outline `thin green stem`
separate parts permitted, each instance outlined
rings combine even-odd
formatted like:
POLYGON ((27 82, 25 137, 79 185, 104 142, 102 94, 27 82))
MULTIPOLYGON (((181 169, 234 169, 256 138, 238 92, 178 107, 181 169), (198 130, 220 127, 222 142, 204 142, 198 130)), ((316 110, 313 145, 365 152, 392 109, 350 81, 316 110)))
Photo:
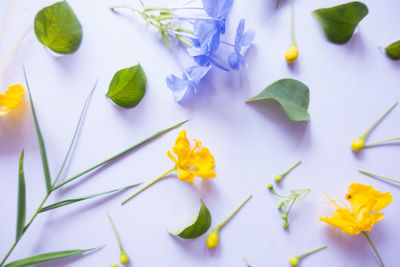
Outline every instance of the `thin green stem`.
POLYGON ((1 260, 0 267, 3 266, 3 265, 11 253, 14 249, 18 242, 19 241, 14 241, 13 245, 11 247, 2 261, 1 260))
POLYGON ((120 239, 118 233, 109 213, 107 213, 108 218, 112 226, 114 232, 117 239, 118 244, 121 252, 124 252, 120 239))
POLYGON ((362 231, 363 235, 364 235, 368 242, 371 246, 379 260, 379 261, 383 267, 385 266, 377 250, 369 236, 365 231, 362 231))
POLYGON ((327 245, 325 245, 323 246, 318 248, 305 253, 298 256, 298 258, 302 258, 303 257, 311 254, 321 250, 327 248, 327 245))
POLYGON ((238 207, 220 224, 219 224, 217 228, 219 229, 220 228, 234 216, 244 205, 245 204, 249 201, 252 196, 251 194, 249 197, 247 197, 245 201, 241 203, 239 207, 238 207))
POLYGON ((400 139, 400 137, 396 138, 392 138, 380 141, 365 145, 364 147, 367 148, 365 147, 370 147, 379 145, 389 142, 395 141, 399 141, 400 139))
POLYGON ((290 168, 285 172, 281 175, 284 176, 288 174, 290 172, 301 163, 301 160, 300 160, 297 162, 290 168))
POLYGON ((398 103, 399 102, 395 102, 381 117, 372 124, 364 134, 362 137, 365 138, 366 138, 366 137, 378 123, 384 119, 388 114, 398 103))
POLYGON ((292 44, 295 45, 296 45, 296 43, 294 33, 294 5, 293 1, 295 0, 291 0, 291 28, 292 44))
POLYGON ((170 173, 176 170, 176 165, 175 167, 162 174, 162 175, 158 177, 151 182, 145 186, 129 197, 120 204, 123 205, 128 201, 137 195, 141 192, 143 191, 158 181, 170 173))
POLYGON ((398 180, 397 180, 390 178, 375 174, 367 172, 360 170, 359 171, 359 172, 372 177, 380 179, 386 180, 391 182, 400 183, 400 181, 398 180))

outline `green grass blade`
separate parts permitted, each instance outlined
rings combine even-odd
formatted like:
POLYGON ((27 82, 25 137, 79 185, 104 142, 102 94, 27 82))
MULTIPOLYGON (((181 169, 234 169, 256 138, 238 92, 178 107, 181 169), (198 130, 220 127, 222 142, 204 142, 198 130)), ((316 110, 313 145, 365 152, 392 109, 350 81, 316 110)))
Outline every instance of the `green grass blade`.
POLYGON ((66 200, 49 205, 42 208, 41 208, 39 212, 43 212, 62 207, 68 205, 78 202, 93 198, 100 196, 101 196, 128 189, 136 186, 140 184, 134 184, 136 185, 131 185, 121 188, 108 191, 100 193, 90 195, 72 199, 66 200))
POLYGON ((180 126, 188 121, 189 120, 187 120, 173 126, 163 130, 157 132, 151 136, 143 140, 136 144, 121 152, 103 161, 84 171, 64 181, 53 187, 53 190, 57 189, 66 184, 93 170, 98 168, 120 157, 148 142, 157 137, 167 132, 180 126))
POLYGON ((81 254, 87 252, 95 250, 97 248, 91 248, 93 249, 79 250, 71 250, 54 252, 42 254, 15 261, 5 265, 4 267, 20 267, 31 266, 37 264, 56 260, 73 256, 81 254))
POLYGON ((50 173, 47 156, 44 141, 41 132, 38 120, 36 114, 32 99, 31 92, 29 86, 25 69, 24 70, 24 76, 26 84, 29 94, 29 98, 33 117, 37 136, 41 155, 44 174, 47 192, 51 192, 51 180, 50 173))
POLYGON ((98 80, 97 80, 94 85, 91 91, 86 100, 81 112, 72 140, 68 149, 67 153, 61 166, 53 183, 53 187, 56 184, 60 176, 71 153, 72 149, 74 145, 79 131, 83 123, 83 120, 85 116, 87 109, 93 94, 98 82, 98 80))
POLYGON ((24 149, 22 149, 19 160, 19 168, 18 189, 18 193, 17 216, 16 237, 16 242, 20 239, 23 234, 25 225, 26 209, 26 195, 25 180, 23 167, 24 161, 24 149))

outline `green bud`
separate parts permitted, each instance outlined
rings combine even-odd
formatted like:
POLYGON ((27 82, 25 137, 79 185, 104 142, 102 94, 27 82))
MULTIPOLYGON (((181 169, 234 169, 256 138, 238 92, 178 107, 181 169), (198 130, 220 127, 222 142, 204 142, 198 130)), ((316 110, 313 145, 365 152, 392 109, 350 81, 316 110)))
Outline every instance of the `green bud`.
POLYGON ((129 263, 129 259, 128 255, 124 252, 122 251, 120 256, 120 260, 121 264, 125 265, 129 263))
POLYGON ((269 183, 267 186, 267 188, 271 190, 272 188, 273 190, 273 187, 272 183, 269 183))
POLYGON ((297 266, 299 264, 300 258, 296 256, 294 256, 290 258, 290 265, 293 266, 297 266))
POLYGON ((282 214, 281 218, 282 216, 282 219, 287 220, 288 216, 287 218, 287 214, 283 213, 285 214, 282 214))
POLYGON ((276 175, 274 178, 276 182, 280 182, 282 180, 283 176, 281 175, 276 175))
POLYGON ((284 203, 284 201, 279 201, 278 204, 278 209, 281 209, 284 203))
POLYGON ((290 227, 289 226, 288 222, 286 221, 283 222, 283 227, 286 228, 290 227))

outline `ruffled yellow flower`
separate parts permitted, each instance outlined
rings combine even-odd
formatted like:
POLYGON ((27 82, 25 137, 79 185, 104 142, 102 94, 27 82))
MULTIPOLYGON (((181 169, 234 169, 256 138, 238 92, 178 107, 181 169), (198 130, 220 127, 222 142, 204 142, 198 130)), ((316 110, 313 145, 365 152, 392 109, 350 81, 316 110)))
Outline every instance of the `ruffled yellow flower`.
POLYGON ((213 170, 215 164, 213 156, 207 148, 203 147, 200 141, 195 140, 195 146, 191 149, 185 130, 182 130, 179 134, 175 142, 175 144, 172 150, 177 156, 177 158, 174 157, 170 151, 168 151, 167 156, 176 163, 177 175, 180 180, 189 182, 194 183, 194 177, 207 178, 213 178, 217 176, 213 170))
POLYGON ((3 94, 0 93, 0 117, 8 113, 13 109, 17 107, 22 101, 22 97, 24 93, 24 89, 22 85, 18 84, 17 85, 13 85, 9 86, 8 90, 3 94))
POLYGON ((345 233, 355 235, 365 231, 370 231, 374 224, 378 222, 384 218, 384 213, 377 213, 392 202, 393 198, 389 193, 382 193, 374 189, 373 187, 357 183, 354 183, 349 186, 349 191, 345 198, 350 202, 350 207, 348 207, 343 203, 339 203, 335 200, 329 199, 329 201, 336 209, 332 217, 324 217, 318 218, 322 221, 324 221, 333 226, 340 228, 345 233))
POLYGON ((167 155, 176 165, 172 168, 140 189, 121 203, 124 204, 135 196, 172 172, 177 171, 177 176, 180 180, 192 183, 194 182, 194 177, 207 178, 214 178, 216 175, 213 169, 215 165, 214 158, 213 156, 207 148, 203 147, 200 141, 194 140, 195 144, 193 148, 190 147, 189 141, 186 135, 186 131, 182 130, 178 135, 172 150, 176 157, 168 150, 167 155))

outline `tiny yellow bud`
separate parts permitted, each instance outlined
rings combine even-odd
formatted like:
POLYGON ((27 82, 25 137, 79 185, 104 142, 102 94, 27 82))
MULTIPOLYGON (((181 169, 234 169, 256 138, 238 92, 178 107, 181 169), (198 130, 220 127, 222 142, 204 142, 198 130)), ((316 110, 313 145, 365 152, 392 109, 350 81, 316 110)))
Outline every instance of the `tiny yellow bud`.
POLYGON ((282 216, 282 219, 286 220, 288 218, 287 215, 288 214, 282 214, 281 218, 282 216))
POLYGON ((122 251, 120 256, 120 260, 121 264, 125 265, 129 263, 129 259, 128 255, 124 252, 122 251))
POLYGON ((270 182, 267 186, 268 189, 273 189, 273 186, 270 182))
POLYGON ((359 138, 354 139, 351 145, 353 151, 359 151, 364 147, 365 143, 365 139, 363 137, 359 137, 359 138))
POLYGON ((217 228, 216 228, 207 236, 206 243, 207 247, 211 249, 215 248, 218 245, 219 241, 219 233, 217 228))
POLYGON ((286 221, 283 222, 283 227, 286 228, 290 227, 289 226, 288 222, 286 221))
POLYGON ((289 63, 293 63, 297 59, 298 55, 298 48, 296 44, 292 44, 287 50, 285 56, 286 61, 289 63))
POLYGON ((280 182, 282 179, 283 178, 282 175, 276 175, 274 178, 276 182, 280 182))
POLYGON ((295 256, 294 256, 290 258, 290 265, 293 266, 297 266, 299 264, 300 258, 295 256))
POLYGON ((118 267, 118 265, 114 263, 113 264, 112 263, 110 267, 118 267))

